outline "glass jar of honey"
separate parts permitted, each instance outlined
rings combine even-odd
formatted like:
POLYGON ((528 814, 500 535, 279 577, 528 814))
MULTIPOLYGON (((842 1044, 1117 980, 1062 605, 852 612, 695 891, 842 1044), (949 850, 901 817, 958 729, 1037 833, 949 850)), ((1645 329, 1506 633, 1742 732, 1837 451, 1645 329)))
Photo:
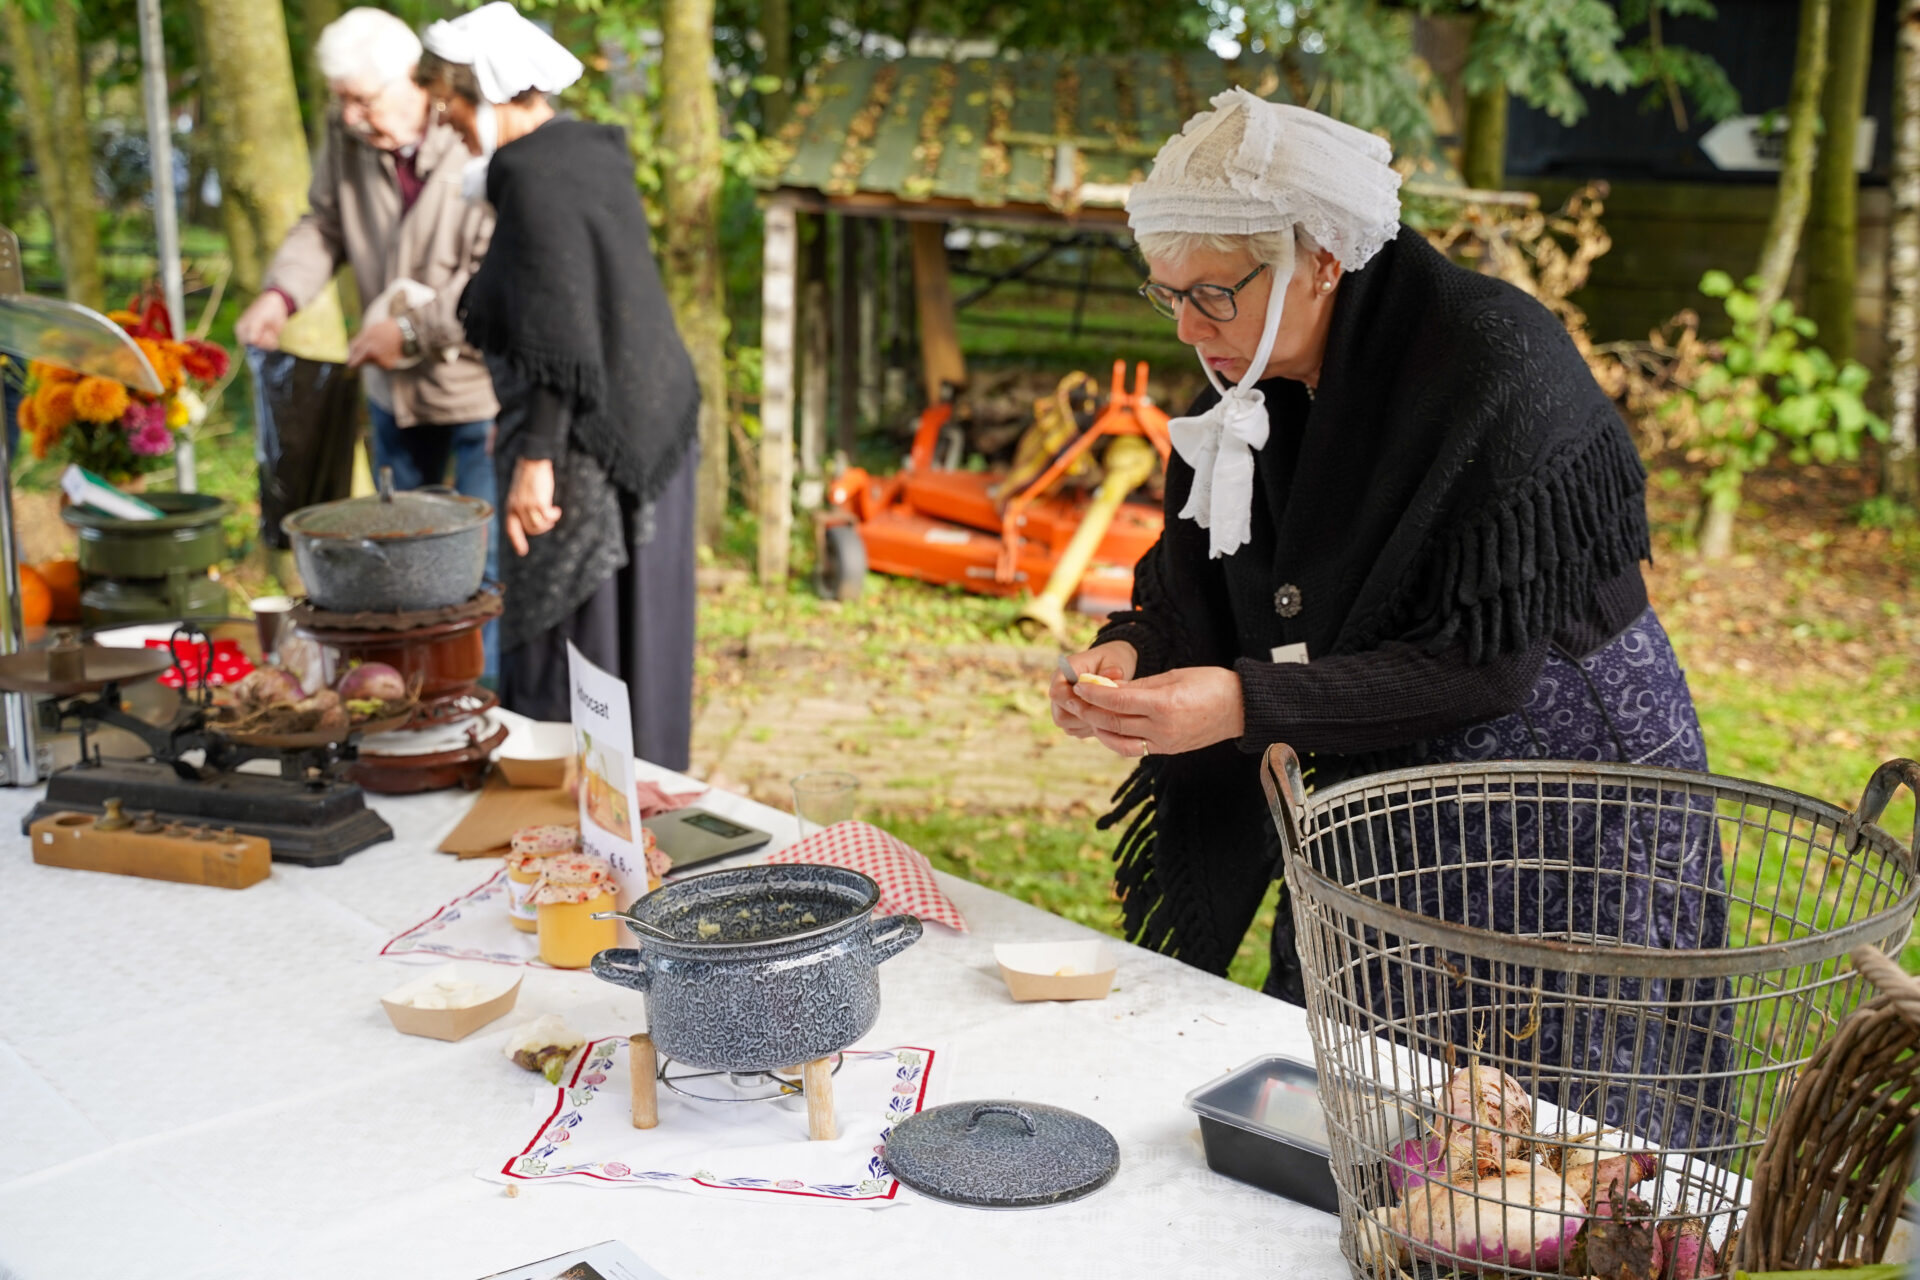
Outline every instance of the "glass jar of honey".
POLYGON ((571 853, 551 856, 542 861, 539 880, 533 887, 529 898, 536 909, 540 959, 551 967, 570 969, 585 968, 599 951, 619 946, 619 922, 612 920, 593 920, 593 914, 614 911, 617 887, 611 866, 606 860, 586 854, 571 853))
POLYGON ((579 828, 569 825, 540 825, 523 828, 513 836, 506 864, 509 893, 507 908, 510 921, 517 930, 537 932, 537 912, 528 895, 540 878, 541 868, 549 857, 577 850, 580 840, 579 828))

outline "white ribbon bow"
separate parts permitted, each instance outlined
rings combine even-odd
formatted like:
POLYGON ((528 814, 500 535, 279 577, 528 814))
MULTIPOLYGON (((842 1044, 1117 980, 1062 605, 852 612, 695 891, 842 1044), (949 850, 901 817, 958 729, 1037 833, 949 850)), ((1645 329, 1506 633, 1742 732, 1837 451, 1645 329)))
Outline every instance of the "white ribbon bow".
POLYGON ((1269 422, 1264 406, 1264 393, 1255 388, 1263 373, 1276 337, 1294 266, 1290 252, 1285 263, 1273 263, 1273 281, 1262 336, 1256 355, 1237 385, 1228 388, 1202 356, 1203 369, 1221 399, 1202 414, 1169 420, 1168 428, 1173 447, 1195 472, 1189 498, 1179 514, 1209 531, 1209 558, 1227 557, 1250 540, 1252 491, 1255 472, 1253 451, 1264 447, 1269 437, 1269 422))

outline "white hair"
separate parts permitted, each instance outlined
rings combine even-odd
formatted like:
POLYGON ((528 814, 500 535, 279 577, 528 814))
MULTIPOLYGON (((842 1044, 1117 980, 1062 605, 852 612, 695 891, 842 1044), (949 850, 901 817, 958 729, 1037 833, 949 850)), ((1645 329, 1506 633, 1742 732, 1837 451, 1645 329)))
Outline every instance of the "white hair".
POLYGON ((411 28, 401 19, 387 11, 366 7, 355 7, 322 29, 314 53, 323 77, 330 82, 341 82, 367 89, 380 88, 410 75, 420 58, 421 43, 411 28))
MULTIPOLYGON (((1271 263, 1283 260, 1288 232, 1283 230, 1245 234, 1175 231, 1144 232, 1136 236, 1136 246, 1143 257, 1178 263, 1196 252, 1211 252, 1227 254, 1249 253, 1256 262, 1271 263)), ((1303 226, 1296 224, 1291 231, 1297 256, 1304 257, 1319 252, 1322 247, 1303 226)))

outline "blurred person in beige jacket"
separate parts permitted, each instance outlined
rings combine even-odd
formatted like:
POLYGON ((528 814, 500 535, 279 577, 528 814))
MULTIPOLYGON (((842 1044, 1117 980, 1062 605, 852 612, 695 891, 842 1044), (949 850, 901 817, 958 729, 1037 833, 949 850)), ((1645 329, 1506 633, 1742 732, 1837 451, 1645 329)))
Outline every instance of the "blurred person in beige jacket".
MULTIPOLYGON (((348 365, 360 371, 372 421, 375 466, 392 468, 396 489, 445 483, 450 462, 457 491, 494 503, 496 489, 490 448, 498 406, 486 364, 467 343, 457 310, 466 283, 485 255, 494 225, 490 205, 464 198, 461 178, 470 156, 458 132, 434 119, 429 94, 412 79, 422 45, 404 21, 380 9, 352 8, 322 31, 315 54, 330 93, 326 138, 313 172, 308 211, 288 234, 269 267, 261 293, 239 319, 235 335, 247 345, 273 350, 289 317, 321 292, 343 263, 351 267, 365 312, 349 350, 348 365)), ((490 537, 488 577, 497 577, 494 542, 490 537)), ((488 643, 488 668, 494 670, 494 645, 488 643)))

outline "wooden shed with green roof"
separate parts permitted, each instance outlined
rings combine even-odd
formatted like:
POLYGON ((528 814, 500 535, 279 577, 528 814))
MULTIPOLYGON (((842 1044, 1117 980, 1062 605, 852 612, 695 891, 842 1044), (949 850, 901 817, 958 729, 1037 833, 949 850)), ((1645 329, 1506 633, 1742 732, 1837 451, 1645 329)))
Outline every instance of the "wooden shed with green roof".
MULTIPOLYGON (((862 220, 893 220, 908 225, 922 381, 934 398, 966 383, 946 259, 944 225, 953 220, 1058 228, 1125 228, 1125 197, 1163 143, 1218 93, 1239 84, 1269 97, 1281 87, 1271 67, 1248 68, 1200 51, 1071 56, 1044 53, 992 58, 846 58, 818 68, 775 141, 776 163, 762 181, 765 205, 759 567, 763 582, 784 579, 791 525, 796 390, 800 391, 799 455, 803 506, 816 502, 825 447, 828 368, 846 368, 856 335, 848 332, 851 309, 829 321, 821 236, 802 285, 799 220, 803 215, 841 214, 843 232, 862 220), (796 351, 796 331, 804 329, 804 350, 796 351)), ((842 298, 858 292, 843 277, 842 298)))

